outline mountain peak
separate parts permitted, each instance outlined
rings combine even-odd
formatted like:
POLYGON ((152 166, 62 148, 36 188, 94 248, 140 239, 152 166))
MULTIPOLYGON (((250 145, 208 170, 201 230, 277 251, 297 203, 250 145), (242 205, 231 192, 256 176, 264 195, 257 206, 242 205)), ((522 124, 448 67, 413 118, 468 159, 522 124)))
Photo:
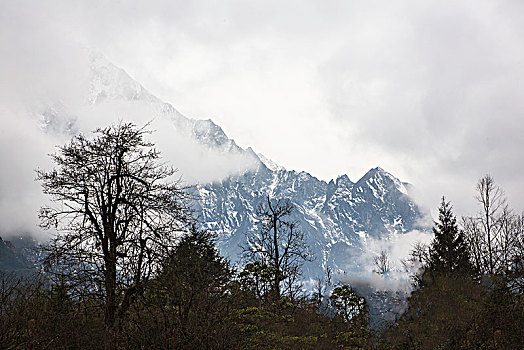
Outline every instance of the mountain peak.
POLYGON ((362 176, 362 178, 357 181, 357 184, 362 183, 367 181, 371 178, 382 177, 389 177, 395 179, 393 176, 386 171, 380 167, 374 167, 366 172, 366 174, 362 176))
POLYGON ((366 173, 373 176, 377 174, 387 174, 389 173, 382 168, 377 166, 377 167, 372 168, 366 173))
POLYGON ((408 193, 406 185, 397 178, 388 172, 383 169, 379 167, 371 168, 361 179, 359 179, 355 185, 355 187, 368 187, 373 188, 375 194, 375 190, 377 190, 380 192, 384 192, 384 186, 394 188, 400 192, 407 195, 408 193))
POLYGON ((146 101, 150 103, 162 103, 159 99, 153 95, 134 79, 123 69, 118 67, 112 63, 99 51, 92 50, 89 52, 90 72, 90 85, 88 98, 88 102, 92 104, 97 104, 106 100, 119 100, 134 101, 139 100, 146 101))
POLYGON ((346 174, 344 174, 337 177, 336 182, 337 186, 343 185, 347 185, 352 186, 353 184, 353 183, 346 174))

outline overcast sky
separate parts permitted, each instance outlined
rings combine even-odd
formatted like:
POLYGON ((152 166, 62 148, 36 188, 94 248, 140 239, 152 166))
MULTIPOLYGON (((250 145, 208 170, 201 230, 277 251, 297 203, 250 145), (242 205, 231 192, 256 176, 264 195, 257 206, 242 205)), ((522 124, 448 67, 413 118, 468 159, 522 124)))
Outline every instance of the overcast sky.
MULTIPOLYGON (((36 85, 51 93, 66 93, 75 81, 75 65, 81 61, 75 50, 79 47, 95 47, 161 99, 169 102, 187 116, 199 119, 211 118, 242 147, 251 147, 289 169, 304 170, 326 181, 346 172, 354 182, 371 167, 380 166, 401 179, 416 185, 423 203, 436 209, 442 194, 451 199, 459 215, 474 213, 474 186, 483 174, 490 173, 506 191, 511 205, 519 211, 524 209, 524 1, 518 1, 270 1, 0 1, 0 109, 3 126, 0 136, 2 164, 42 148, 27 129, 5 107, 7 101, 36 85), (29 152, 24 146, 14 151, 4 146, 14 138, 22 145, 29 141, 38 143, 29 152)), ((4 168, 0 176, 13 176, 4 168)), ((24 170, 33 165, 30 157, 24 170)), ((12 180, 9 186, 16 186, 18 180, 12 180)))

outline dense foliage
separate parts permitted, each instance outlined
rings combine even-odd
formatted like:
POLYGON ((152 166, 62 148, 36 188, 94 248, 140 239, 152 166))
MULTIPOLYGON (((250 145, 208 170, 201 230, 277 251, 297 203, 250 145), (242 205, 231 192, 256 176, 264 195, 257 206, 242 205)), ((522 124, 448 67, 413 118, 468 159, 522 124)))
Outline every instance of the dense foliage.
POLYGON ((450 273, 456 271, 460 271, 465 272, 470 270, 470 261, 468 249, 465 241, 464 234, 458 227, 455 216, 453 215, 450 203, 445 201, 443 196, 439 212, 439 221, 435 222, 435 226, 433 229, 434 239, 429 250, 429 263, 427 268, 428 272, 432 271, 444 273, 450 273))
MULTIPOLYGON (((524 234, 523 225, 512 224, 511 231, 503 232, 508 219, 507 208, 499 216, 492 206, 493 193, 486 194, 486 181, 493 187, 492 178, 488 176, 480 180, 479 184, 480 198, 484 197, 483 207, 484 213, 477 218, 467 218, 464 222, 477 223, 473 226, 466 226, 470 240, 466 239, 465 234, 459 229, 449 203, 443 199, 439 211, 439 220, 433 230, 435 238, 429 247, 420 246, 412 253, 412 257, 424 266, 423 272, 414 278, 418 289, 414 291, 409 299, 409 307, 392 328, 385 331, 378 341, 379 348, 395 349, 524 349, 524 339, 521 334, 524 329, 524 291, 521 286, 524 276, 523 271, 516 262, 521 261, 524 251, 519 243, 524 234), (503 260, 504 252, 514 258, 503 260), (484 230, 480 229, 479 223, 484 222, 484 230), (495 267, 500 267, 499 273, 495 273, 495 267)), ((503 201, 497 190, 497 210, 503 201)))
POLYGON ((239 348, 296 349, 367 348, 372 344, 365 313, 365 300, 357 298, 356 310, 350 305, 356 295, 336 294, 336 298, 346 298, 346 306, 356 313, 348 320, 346 310, 342 310, 333 317, 328 317, 318 313, 318 303, 304 296, 291 302, 288 298, 262 300, 258 298, 252 284, 233 272, 227 261, 218 255, 211 234, 193 229, 183 236, 171 255, 166 260, 158 277, 150 281, 125 314, 118 314, 118 329, 105 327, 103 310, 97 307, 97 300, 72 298, 66 285, 54 285, 50 288, 36 279, 19 280, 15 275, 0 275, 0 298, 2 302, 0 312, 0 343, 6 348, 44 348, 49 346, 55 349, 85 348, 104 349, 124 349, 143 348, 166 349, 208 349, 239 348))

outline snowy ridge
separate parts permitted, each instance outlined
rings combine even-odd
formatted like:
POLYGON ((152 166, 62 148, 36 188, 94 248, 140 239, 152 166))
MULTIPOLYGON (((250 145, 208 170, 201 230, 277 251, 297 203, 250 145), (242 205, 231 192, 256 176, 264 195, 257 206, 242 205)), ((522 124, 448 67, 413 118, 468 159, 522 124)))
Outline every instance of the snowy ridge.
POLYGON ((366 236, 378 239, 394 234, 401 234, 417 228, 418 219, 422 216, 422 212, 404 192, 404 187, 398 187, 401 182, 390 174, 379 168, 372 169, 356 183, 352 183, 346 175, 338 177, 336 181, 325 182, 316 178, 305 172, 279 170, 275 171, 263 166, 256 172, 230 178, 226 181, 198 186, 196 190, 199 200, 195 207, 200 214, 203 227, 217 232, 220 250, 235 261, 241 253, 239 245, 245 242, 246 232, 256 233, 258 228, 254 208, 269 194, 276 198, 289 198, 295 206, 294 220, 298 222, 313 253, 316 257, 315 261, 305 266, 305 278, 313 278, 323 274, 323 269, 329 265, 337 273, 359 271, 358 261, 361 254, 366 236))
POLYGON ((275 171, 286 170, 285 168, 279 165, 270 159, 265 156, 261 153, 257 153, 257 155, 261 161, 266 167, 272 171, 275 171))

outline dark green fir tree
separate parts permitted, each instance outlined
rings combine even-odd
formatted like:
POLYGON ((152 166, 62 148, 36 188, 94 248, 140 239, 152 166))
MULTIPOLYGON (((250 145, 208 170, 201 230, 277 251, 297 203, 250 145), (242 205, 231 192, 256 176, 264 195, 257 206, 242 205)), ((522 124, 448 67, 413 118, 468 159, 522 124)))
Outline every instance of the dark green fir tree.
POLYGON ((450 202, 447 202, 443 196, 439 212, 439 218, 432 230, 435 236, 431 244, 429 254, 429 260, 428 269, 432 271, 444 273, 459 271, 467 272, 471 270, 468 248, 463 231, 459 230, 450 202))

